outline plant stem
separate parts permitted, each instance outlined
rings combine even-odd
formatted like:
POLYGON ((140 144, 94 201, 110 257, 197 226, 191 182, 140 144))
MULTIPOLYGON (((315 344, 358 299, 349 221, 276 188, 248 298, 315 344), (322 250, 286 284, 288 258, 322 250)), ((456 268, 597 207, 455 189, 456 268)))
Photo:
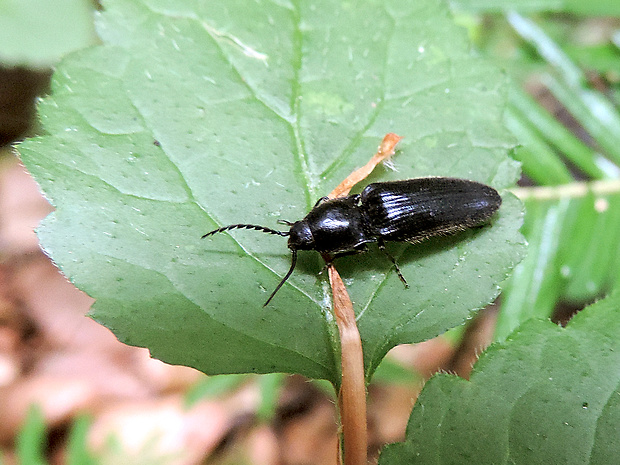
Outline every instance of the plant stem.
MULTIPOLYGON (((357 326, 353 306, 345 286, 336 270, 331 263, 331 258, 326 253, 323 257, 328 265, 328 271, 333 299, 333 309, 340 336, 342 377, 339 398, 339 405, 342 428, 344 456, 344 465, 359 465, 367 463, 367 423, 365 377, 361 339, 357 326)), ((396 144, 402 139, 394 133, 390 133, 385 136, 376 153, 367 164, 351 173, 329 194, 329 198, 336 198, 348 195, 353 186, 367 177, 377 165, 394 154, 396 144)))
POLYGON ((348 194, 353 186, 364 179, 373 171, 376 166, 394 154, 396 144, 403 138, 393 133, 388 133, 384 138, 376 153, 367 163, 367 164, 353 172, 346 178, 329 194, 328 198, 335 198, 348 195, 348 194))
POLYGON ((361 340, 357 326, 351 300, 337 270, 329 263, 328 268, 329 277, 333 295, 333 306, 340 337, 341 351, 342 381, 339 396, 339 405, 344 447, 344 465, 358 465, 365 464, 367 460, 367 426, 366 395, 363 356, 361 340))
POLYGON ((583 197, 590 193, 597 195, 601 195, 616 194, 620 193, 620 179, 614 179, 612 180, 604 180, 588 182, 576 182, 567 184, 551 186, 524 187, 511 189, 511 192, 522 200, 528 200, 532 199, 539 200, 551 200, 563 198, 576 198, 583 197))

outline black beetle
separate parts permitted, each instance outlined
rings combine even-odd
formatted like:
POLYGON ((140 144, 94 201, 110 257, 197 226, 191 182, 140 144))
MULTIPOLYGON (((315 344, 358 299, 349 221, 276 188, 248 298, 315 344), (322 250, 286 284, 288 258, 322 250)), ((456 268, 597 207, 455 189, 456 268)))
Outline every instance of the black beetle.
POLYGON ((272 234, 289 237, 288 246, 292 253, 292 262, 290 268, 266 302, 265 307, 294 271, 297 259, 297 250, 315 250, 324 254, 336 254, 340 255, 365 251, 366 244, 375 242, 393 263, 400 279, 407 284, 394 259, 385 250, 384 241, 401 241, 416 243, 435 236, 446 235, 481 225, 488 221, 501 205, 501 197, 495 189, 480 183, 463 179, 443 177, 428 177, 397 181, 368 184, 360 194, 335 199, 321 198, 304 219, 294 222, 280 221, 290 227, 289 231, 279 231, 258 225, 236 224, 219 228, 204 234, 203 238, 224 231, 238 228, 253 229, 272 234))

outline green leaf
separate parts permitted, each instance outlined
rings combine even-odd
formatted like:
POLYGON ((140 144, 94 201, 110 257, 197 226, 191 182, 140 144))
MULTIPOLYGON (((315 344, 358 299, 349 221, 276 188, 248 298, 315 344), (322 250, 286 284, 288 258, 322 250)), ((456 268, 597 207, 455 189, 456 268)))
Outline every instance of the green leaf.
MULTIPOLYGON (((530 125, 534 127, 538 137, 544 139, 585 174, 595 179, 612 178, 618 173, 614 170, 608 168, 609 164, 603 157, 583 142, 530 96, 516 86, 512 86, 510 94, 510 105, 508 114, 517 119, 521 125, 526 126, 530 125)), ((540 171, 545 168, 538 158, 546 159, 544 150, 536 153, 537 159, 527 169, 533 172, 532 179, 542 178, 541 184, 549 184, 554 180, 565 176, 545 177, 540 171)), ((528 145, 526 140, 519 138, 520 142, 524 143, 531 151, 536 145, 528 145)), ((572 175, 568 176, 568 182, 572 181, 572 175)), ((538 145, 544 145, 539 142, 535 139, 538 145)), ((569 169, 563 165, 564 171, 569 169)))
MULTIPOLYGON (((612 77, 620 74, 620 61, 618 58, 620 53, 618 46, 607 42, 600 44, 590 45, 581 43, 573 44, 570 43, 566 45, 566 52, 579 64, 582 69, 587 69, 594 70, 598 73, 612 77)), ((620 33, 616 32, 615 37, 615 43, 620 42, 620 33)))
POLYGON ((595 195, 591 194, 573 203, 574 212, 570 222, 564 228, 566 234, 559 251, 560 259, 558 265, 566 281, 564 296, 568 301, 579 302, 586 301, 612 287, 612 280, 620 271, 620 263, 617 258, 620 251, 620 195, 595 195))
POLYGON ((89 451, 88 444, 88 435, 92 422, 90 418, 86 416, 78 416, 75 420, 69 433, 67 448, 67 456, 66 461, 67 465, 96 465, 100 463, 94 455, 89 451))
POLYGON ((191 407, 198 402, 204 399, 209 399, 228 394, 232 392, 248 380, 251 375, 239 374, 232 374, 228 375, 223 375, 206 377, 197 383, 186 393, 185 400, 185 406, 191 407))
POLYGON ((559 156, 536 132, 535 128, 529 125, 526 119, 521 117, 512 107, 506 111, 505 117, 506 125, 518 139, 524 145, 516 149, 514 154, 515 158, 523 164, 524 173, 535 182, 546 184, 560 184, 569 183, 573 178, 568 168, 559 156))
POLYGON ((258 420, 266 423, 273 421, 278 405, 278 401, 285 382, 285 375, 277 373, 260 376, 258 383, 260 394, 260 401, 256 413, 258 420))
POLYGON ((92 18, 93 2, 88 0, 0 0, 0 60, 7 65, 25 65, 33 67, 49 67, 57 63, 62 56, 72 51, 91 45, 95 40, 92 18))
POLYGON ((618 147, 620 143, 620 116, 616 108, 606 95, 589 87, 586 73, 578 67, 564 50, 535 22, 511 11, 508 16, 510 24, 519 35, 537 50, 539 55, 545 59, 554 70, 554 74, 545 74, 542 78, 543 82, 572 115, 589 133, 606 152, 607 156, 616 163, 620 162, 620 151, 618 147))
POLYGON ((29 409, 24 423, 21 428, 16 439, 16 448, 20 463, 24 465, 45 465, 48 463, 45 458, 45 450, 47 442, 46 429, 45 420, 41 408, 36 405, 32 405, 29 409))
POLYGON ((498 316, 495 332, 495 340, 503 340, 525 321, 531 318, 546 318, 551 316, 561 293, 563 283, 559 265, 558 250, 561 246, 566 218, 574 204, 568 199, 544 202, 533 200, 526 202, 527 212, 522 232, 528 239, 528 253, 526 258, 517 265, 513 274, 506 284, 502 296, 502 309, 498 316))
POLYGON ((594 16, 616 16, 620 15, 620 4, 615 0, 594 0, 586 2, 582 0, 538 0, 534 1, 530 0, 452 0, 451 4, 456 8, 463 10, 486 12, 503 12, 509 10, 516 10, 524 13, 543 12, 562 12, 594 16))
MULTIPOLYGON (((300 220, 319 197, 328 194, 348 173, 368 160, 387 131, 405 136, 395 160, 398 172, 376 169, 372 181, 435 175, 455 176, 486 182, 500 189, 513 185, 519 174, 518 165, 506 155, 513 141, 501 122, 506 90, 504 76, 486 62, 470 53, 464 30, 456 27, 441 1, 409 2, 285 2, 260 3, 236 1, 208 3, 165 0, 108 1, 96 25, 104 45, 70 56, 54 75, 53 94, 40 105, 41 119, 48 134, 20 146, 24 162, 56 209, 38 231, 47 252, 78 287, 98 299, 90 314, 130 345, 148 346, 154 356, 168 362, 193 366, 209 374, 253 372, 294 372, 335 382, 339 379, 338 338, 330 308, 330 293, 319 255, 302 251, 296 272, 266 309, 261 306, 289 267, 290 257, 284 239, 241 229, 200 241, 200 235, 219 226, 243 222, 275 227, 277 219, 300 220)), ((455 326, 496 297, 499 284, 523 254, 520 202, 508 193, 492 226, 415 247, 391 244, 388 251, 397 256, 412 289, 404 290, 389 261, 373 247, 368 254, 341 259, 336 263, 352 295, 363 340, 368 376, 393 345, 427 339, 455 326)))
POLYGON ((406 442, 386 447, 379 462, 383 465, 422 463, 426 465, 467 463, 486 464, 616 464, 620 453, 617 426, 620 420, 620 293, 616 292, 608 298, 589 307, 575 317, 565 330, 548 321, 530 320, 509 337, 506 342, 493 344, 480 358, 469 381, 448 375, 436 375, 426 385, 415 406, 407 429, 406 442))
POLYGON ((414 385, 412 384, 417 384, 423 385, 423 376, 409 367, 406 367, 390 357, 385 357, 374 372, 373 383, 414 385))

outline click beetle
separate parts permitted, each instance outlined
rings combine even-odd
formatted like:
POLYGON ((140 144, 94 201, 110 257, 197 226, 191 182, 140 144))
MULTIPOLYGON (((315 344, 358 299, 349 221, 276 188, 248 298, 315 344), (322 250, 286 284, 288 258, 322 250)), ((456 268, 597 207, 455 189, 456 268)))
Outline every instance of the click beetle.
POLYGON ((291 228, 287 231, 279 231, 263 226, 247 224, 235 224, 219 228, 204 234, 203 238, 221 232, 237 228, 252 229, 271 234, 288 237, 288 247, 293 254, 290 268, 270 296, 264 306, 268 304, 295 270, 298 250, 314 250, 324 254, 336 254, 336 256, 365 251, 367 243, 376 243, 392 262, 400 279, 408 286, 394 259, 385 250, 385 241, 417 243, 432 237, 451 234, 485 224, 501 205, 502 200, 496 189, 480 183, 463 179, 444 177, 426 177, 398 181, 373 183, 366 186, 360 194, 335 199, 321 198, 304 218, 295 222, 279 221, 291 228))

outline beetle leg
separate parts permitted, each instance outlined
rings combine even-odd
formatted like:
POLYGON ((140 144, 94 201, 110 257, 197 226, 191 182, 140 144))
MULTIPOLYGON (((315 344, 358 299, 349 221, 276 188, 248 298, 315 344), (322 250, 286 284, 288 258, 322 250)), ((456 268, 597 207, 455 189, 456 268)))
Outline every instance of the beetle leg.
POLYGON ((320 198, 319 198, 315 204, 314 207, 318 206, 320 204, 325 201, 329 200, 329 198, 328 196, 324 196, 320 198))
POLYGON ((387 251, 385 247, 385 245, 383 241, 378 241, 378 247, 387 257, 393 264, 395 268, 395 270, 400 280, 402 281, 406 288, 410 288, 406 280, 402 274, 398 265, 394 257, 391 256, 387 251))
POLYGON ((346 256, 355 255, 365 252, 367 248, 366 248, 365 244, 357 248, 343 252, 339 252, 332 256, 332 262, 334 259, 346 256))
POLYGON ((340 258, 345 256, 356 255, 365 252, 367 248, 365 244, 363 244, 357 248, 342 252, 338 252, 333 255, 323 254, 322 255, 325 261, 325 265, 319 273, 321 274, 333 263, 335 259, 340 258))

